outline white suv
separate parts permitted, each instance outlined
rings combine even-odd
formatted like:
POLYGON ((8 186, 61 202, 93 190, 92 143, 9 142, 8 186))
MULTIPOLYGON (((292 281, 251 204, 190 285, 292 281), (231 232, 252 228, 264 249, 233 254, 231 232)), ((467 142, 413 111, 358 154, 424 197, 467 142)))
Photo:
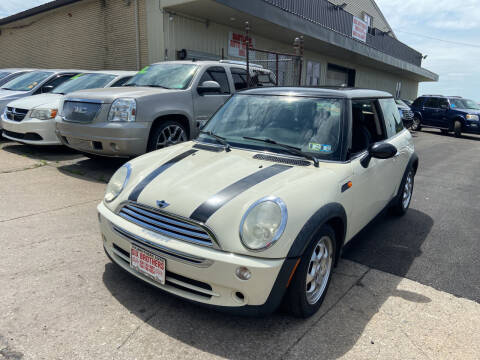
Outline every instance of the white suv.
POLYGON ((334 265, 338 262, 343 246, 387 206, 402 216, 409 208, 418 161, 409 131, 405 130, 394 100, 390 94, 378 91, 346 89, 271 88, 250 90, 234 95, 207 123, 198 139, 151 153, 130 161, 116 172, 108 185, 104 200, 98 207, 103 244, 107 254, 116 264, 137 277, 168 292, 199 303, 234 312, 258 315, 274 311, 283 300, 292 313, 306 318, 318 310, 328 289, 334 265))

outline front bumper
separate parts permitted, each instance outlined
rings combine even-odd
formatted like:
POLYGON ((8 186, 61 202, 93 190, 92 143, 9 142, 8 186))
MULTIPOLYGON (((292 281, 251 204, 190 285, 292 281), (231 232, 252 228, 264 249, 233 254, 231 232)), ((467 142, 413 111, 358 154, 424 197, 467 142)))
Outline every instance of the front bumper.
POLYGON ((107 122, 95 122, 86 124, 61 121, 57 120, 56 125, 56 134, 59 140, 65 145, 79 151, 105 156, 116 157, 127 157, 140 155, 146 153, 147 144, 150 128, 150 123, 140 122, 125 123, 107 122))
POLYGON ((467 120, 464 125, 464 131, 469 133, 480 134, 480 121, 471 121, 467 120))
POLYGON ((218 309, 240 314, 255 315, 262 315, 270 313, 278 307, 285 292, 289 277, 297 259, 264 259, 234 254, 196 245, 165 237, 142 228, 120 217, 111 211, 102 203, 98 208, 103 245, 108 256, 117 264, 125 270, 148 283, 167 292, 198 303, 218 309), (164 286, 130 268, 129 259, 132 242, 144 248, 155 253, 166 260, 166 282, 164 286), (236 269, 241 266, 247 267, 251 272, 251 277, 248 281, 238 279, 235 274, 236 269))
POLYGON ((45 120, 40 120, 33 118, 26 118, 21 121, 14 121, 7 119, 2 114, 1 119, 1 123, 4 131, 2 135, 6 138, 23 143, 34 145, 60 145, 61 143, 55 134, 55 119, 45 120))

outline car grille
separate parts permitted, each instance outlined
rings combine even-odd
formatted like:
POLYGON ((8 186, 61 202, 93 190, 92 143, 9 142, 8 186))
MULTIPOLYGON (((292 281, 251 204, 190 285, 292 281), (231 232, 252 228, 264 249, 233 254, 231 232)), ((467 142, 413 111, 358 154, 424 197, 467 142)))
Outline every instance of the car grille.
POLYGON ((405 120, 409 121, 413 120, 414 114, 411 110, 402 110, 403 118, 405 120))
MULTIPOLYGON (((212 288, 209 284, 180 275, 172 272, 167 269, 166 274, 165 284, 167 288, 169 287, 177 289, 183 291, 192 295, 195 295, 209 300, 212 296, 218 296, 218 294, 214 292, 212 288)), ((124 267, 128 267, 130 263, 130 253, 126 251, 114 243, 113 244, 113 252, 117 260, 122 261, 124 267)))
POLYGON ((21 121, 25 118, 28 112, 28 110, 26 109, 15 108, 11 107, 7 107, 6 116, 7 119, 20 122, 21 121))
POLYGON ((68 100, 64 102, 63 109, 63 120, 71 122, 89 123, 93 121, 100 109, 102 104, 98 103, 88 102, 72 101, 68 100))
POLYGON ((119 212, 119 216, 144 228, 161 234, 171 238, 211 247, 216 243, 213 234, 204 227, 194 222, 183 219, 165 212, 134 203, 129 203, 123 206, 119 212))

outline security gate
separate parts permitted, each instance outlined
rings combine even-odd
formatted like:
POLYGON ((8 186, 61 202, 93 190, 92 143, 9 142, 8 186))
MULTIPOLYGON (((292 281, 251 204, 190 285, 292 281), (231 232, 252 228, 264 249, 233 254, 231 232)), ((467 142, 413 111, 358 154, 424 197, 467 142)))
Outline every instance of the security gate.
POLYGON ((257 87, 258 83, 255 78, 255 68, 262 67, 271 71, 275 76, 275 86, 301 86, 303 60, 304 46, 303 36, 296 38, 294 44, 295 53, 287 53, 277 52, 255 48, 252 46, 252 42, 250 36, 250 26, 247 21, 245 30, 247 50, 246 52, 247 74, 247 82, 250 87, 257 87))

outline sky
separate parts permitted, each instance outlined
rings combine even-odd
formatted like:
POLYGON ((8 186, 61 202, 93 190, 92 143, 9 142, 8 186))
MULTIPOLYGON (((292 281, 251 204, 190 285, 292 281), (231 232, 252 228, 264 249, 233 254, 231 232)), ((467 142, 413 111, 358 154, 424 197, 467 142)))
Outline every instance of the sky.
MULTIPOLYGON (((440 75, 439 82, 420 83, 419 94, 432 94, 455 95, 466 97, 480 102, 480 0, 376 0, 378 4, 394 31, 398 39, 427 56, 422 66, 440 75)), ((45 0, 0 0, 0 19, 38 5, 49 2, 45 0)))

